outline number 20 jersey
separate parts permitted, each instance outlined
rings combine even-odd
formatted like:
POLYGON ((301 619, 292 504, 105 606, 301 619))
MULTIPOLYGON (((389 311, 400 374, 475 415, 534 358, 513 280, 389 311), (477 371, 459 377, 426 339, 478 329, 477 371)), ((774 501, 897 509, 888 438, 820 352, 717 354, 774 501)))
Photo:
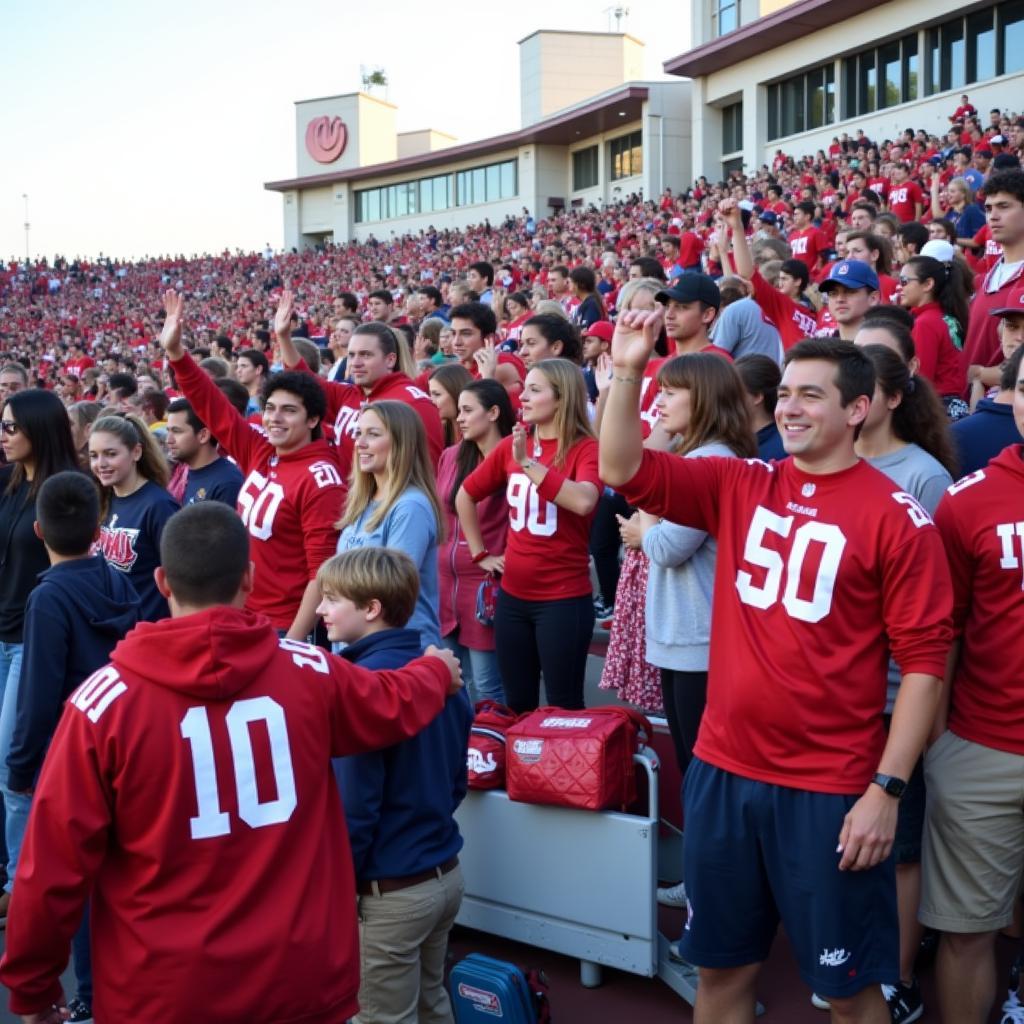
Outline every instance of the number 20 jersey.
POLYGON ((864 461, 834 474, 808 475, 789 459, 776 463, 708 457, 688 460, 646 451, 639 471, 620 491, 632 504, 676 522, 708 531, 718 539, 707 705, 694 753, 707 762, 747 778, 813 791, 852 794, 864 791, 877 767, 885 739, 882 720, 886 694, 886 667, 890 649, 902 672, 942 676, 951 639, 951 581, 940 535, 917 501, 864 461))

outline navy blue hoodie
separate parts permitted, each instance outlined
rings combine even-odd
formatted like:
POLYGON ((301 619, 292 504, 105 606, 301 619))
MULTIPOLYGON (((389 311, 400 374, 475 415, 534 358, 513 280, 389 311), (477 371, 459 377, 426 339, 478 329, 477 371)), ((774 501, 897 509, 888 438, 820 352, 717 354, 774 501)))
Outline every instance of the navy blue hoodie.
MULTIPOLYGON (((357 880, 364 881, 409 877, 439 866, 459 853, 463 841, 453 817, 467 790, 467 746, 474 713, 465 689, 447 699, 444 709, 426 728, 409 740, 380 751, 335 759, 334 765, 346 817, 357 880)), ((341 655, 361 667, 373 670, 402 668, 423 653, 418 629, 388 629, 368 636, 346 647, 341 655)))
POLYGON ((8 761, 10 789, 23 792, 33 786, 68 696, 90 675, 108 662, 113 648, 140 619, 140 600, 128 577, 108 564, 101 554, 59 563, 39 575, 39 583, 31 592, 26 606, 24 626, 24 648, 18 696, 16 722, 8 761))
POLYGON ((958 421, 951 426, 951 433, 958 453, 960 476, 965 476, 987 466, 990 460, 1000 453, 1007 446, 1020 443, 1021 436, 1016 427, 1012 403, 998 403, 993 400, 985 398, 979 401, 973 414, 958 421))

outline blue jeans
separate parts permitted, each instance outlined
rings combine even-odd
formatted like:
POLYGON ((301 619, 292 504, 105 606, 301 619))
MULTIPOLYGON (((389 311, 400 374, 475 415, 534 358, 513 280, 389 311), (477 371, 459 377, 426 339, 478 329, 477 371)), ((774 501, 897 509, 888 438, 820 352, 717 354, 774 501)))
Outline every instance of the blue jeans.
POLYGON ((23 650, 23 644, 0 643, 0 690, 2 694, 2 707, 0 711, 0 789, 3 793, 5 806, 5 831, 7 855, 7 881, 4 889, 11 891, 21 845, 31 803, 31 797, 11 793, 8 788, 8 773, 7 758, 10 752, 16 722, 18 693, 23 650))
POLYGON ((471 649, 459 643, 452 635, 442 638, 442 645, 453 652, 459 659, 467 691, 473 704, 487 698, 505 704, 505 695, 495 651, 484 651, 471 649))
POLYGON ((81 999, 91 1007, 93 995, 90 940, 90 910, 88 902, 85 907, 82 921, 72 940, 73 965, 77 989, 77 997, 81 999))

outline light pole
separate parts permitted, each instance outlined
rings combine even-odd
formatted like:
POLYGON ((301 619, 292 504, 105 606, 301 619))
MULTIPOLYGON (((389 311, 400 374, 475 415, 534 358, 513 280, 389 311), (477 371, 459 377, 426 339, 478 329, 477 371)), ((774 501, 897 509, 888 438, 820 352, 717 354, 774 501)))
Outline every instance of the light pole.
POLYGON ((26 252, 26 268, 28 268, 30 261, 30 240, 29 203, 29 197, 27 193, 22 195, 25 206, 25 219, 24 223, 26 252))

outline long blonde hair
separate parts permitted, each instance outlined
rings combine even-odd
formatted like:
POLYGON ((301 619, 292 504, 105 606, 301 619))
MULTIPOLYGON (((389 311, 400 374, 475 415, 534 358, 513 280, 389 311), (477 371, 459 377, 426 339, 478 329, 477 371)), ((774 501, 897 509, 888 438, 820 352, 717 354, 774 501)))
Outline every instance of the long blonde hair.
POLYGON ((554 462, 562 466, 571 447, 584 437, 595 437, 588 413, 586 385, 579 366, 568 360, 560 358, 550 358, 538 362, 531 368, 541 372, 551 386, 558 402, 554 418, 554 425, 558 443, 554 462))
POLYGON ((380 524, 403 493, 411 488, 417 488, 426 495, 434 510, 438 540, 444 539, 444 517, 434 480, 434 470, 430 461, 425 428, 418 414, 403 402, 385 400, 367 404, 361 409, 360 416, 371 411, 381 420, 390 438, 391 446, 387 459, 387 483, 383 492, 378 495, 375 477, 361 468, 358 457, 353 459, 347 498, 341 518, 335 525, 339 531, 355 523, 374 499, 379 504, 363 526, 370 531, 380 524))
MULTIPOLYGON (((138 415, 123 413, 111 413, 106 410, 93 424, 90 437, 102 432, 114 436, 130 451, 137 445, 141 445, 142 451, 137 467, 139 474, 146 479, 165 489, 170 479, 170 471, 166 459, 146 423, 138 415)), ((101 519, 105 519, 108 512, 113 488, 104 486, 97 481, 101 494, 101 519)))

